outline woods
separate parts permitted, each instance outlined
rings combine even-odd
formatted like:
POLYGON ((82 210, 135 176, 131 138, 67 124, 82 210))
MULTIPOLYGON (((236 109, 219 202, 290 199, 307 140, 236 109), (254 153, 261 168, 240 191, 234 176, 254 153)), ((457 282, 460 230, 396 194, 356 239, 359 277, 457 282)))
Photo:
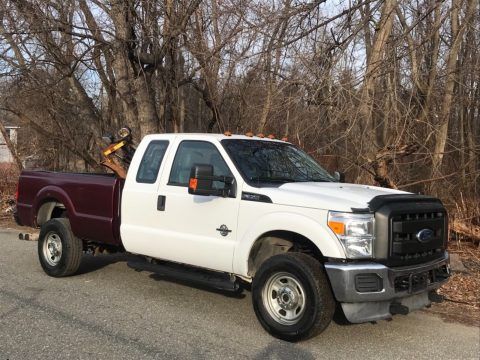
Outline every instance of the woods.
POLYGON ((34 155, 43 167, 58 170, 100 171, 101 136, 125 125, 132 127, 136 142, 145 134, 157 132, 251 132, 284 136, 306 150, 328 169, 345 171, 349 182, 362 182, 440 196, 462 224, 480 225, 480 210, 478 205, 480 136, 479 116, 480 108, 480 8, 477 0, 416 0, 284 1, 240 0, 134 0, 5 0, 0 5, 0 120, 21 125, 23 139, 17 148, 20 159, 34 155))

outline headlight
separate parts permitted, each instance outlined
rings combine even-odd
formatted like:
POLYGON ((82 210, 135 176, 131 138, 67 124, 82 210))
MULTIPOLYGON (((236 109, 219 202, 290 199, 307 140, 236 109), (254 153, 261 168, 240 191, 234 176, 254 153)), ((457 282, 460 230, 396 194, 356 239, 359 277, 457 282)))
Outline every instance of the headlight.
POLYGON ((359 214, 335 212, 329 212, 328 219, 328 225, 330 228, 341 242, 344 247, 347 258, 353 259, 368 258, 372 257, 374 234, 374 214, 359 214))

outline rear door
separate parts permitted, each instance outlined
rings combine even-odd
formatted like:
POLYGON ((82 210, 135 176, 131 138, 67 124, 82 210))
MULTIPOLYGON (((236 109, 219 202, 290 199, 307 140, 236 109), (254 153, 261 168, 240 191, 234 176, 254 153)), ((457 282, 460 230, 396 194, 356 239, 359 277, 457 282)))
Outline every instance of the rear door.
POLYGON ((158 212, 157 193, 161 177, 160 174, 165 170, 165 159, 171 145, 171 139, 166 138, 162 139, 154 139, 150 141, 143 141, 135 152, 139 154, 144 154, 140 158, 134 157, 128 173, 124 188, 122 195, 121 212, 121 234, 122 242, 126 250, 131 252, 145 255, 149 255, 151 246, 156 243, 157 239, 161 236, 158 232, 158 229, 161 225, 158 212))

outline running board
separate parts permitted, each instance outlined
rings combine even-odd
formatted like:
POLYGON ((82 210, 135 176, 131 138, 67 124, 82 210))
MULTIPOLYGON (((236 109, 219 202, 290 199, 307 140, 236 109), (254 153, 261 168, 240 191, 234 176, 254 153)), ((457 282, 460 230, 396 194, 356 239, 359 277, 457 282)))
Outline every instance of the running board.
POLYGON ((174 263, 152 263, 145 261, 130 261, 126 264, 131 268, 137 271, 146 271, 177 280, 219 290, 231 292, 237 292, 241 290, 241 286, 234 276, 226 273, 216 272, 174 263))

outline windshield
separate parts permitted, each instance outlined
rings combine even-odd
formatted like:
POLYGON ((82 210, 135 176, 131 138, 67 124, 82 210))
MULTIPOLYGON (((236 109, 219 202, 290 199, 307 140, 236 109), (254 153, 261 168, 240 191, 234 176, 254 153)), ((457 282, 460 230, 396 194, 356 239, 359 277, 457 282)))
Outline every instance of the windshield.
POLYGON ((335 182, 336 180, 311 157, 296 147, 290 144, 278 142, 257 140, 253 140, 225 139, 222 143, 244 178, 248 182, 253 185, 264 183, 310 182, 335 182))

